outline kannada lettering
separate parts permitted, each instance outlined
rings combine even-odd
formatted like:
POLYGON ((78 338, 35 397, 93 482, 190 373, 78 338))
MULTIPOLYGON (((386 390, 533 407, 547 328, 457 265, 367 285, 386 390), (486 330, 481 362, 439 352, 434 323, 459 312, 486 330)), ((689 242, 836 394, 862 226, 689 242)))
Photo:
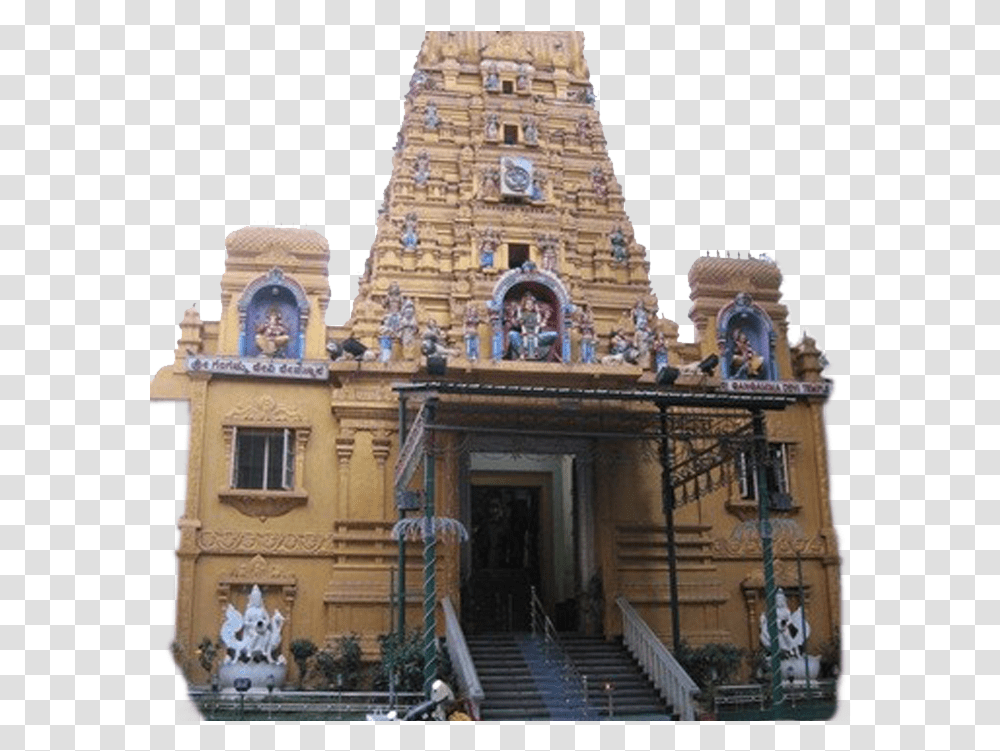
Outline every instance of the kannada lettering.
POLYGON ((191 372, 201 372, 224 375, 268 377, 307 380, 326 380, 329 375, 328 364, 322 361, 286 361, 267 359, 231 357, 204 357, 192 356, 187 358, 186 367, 191 372))

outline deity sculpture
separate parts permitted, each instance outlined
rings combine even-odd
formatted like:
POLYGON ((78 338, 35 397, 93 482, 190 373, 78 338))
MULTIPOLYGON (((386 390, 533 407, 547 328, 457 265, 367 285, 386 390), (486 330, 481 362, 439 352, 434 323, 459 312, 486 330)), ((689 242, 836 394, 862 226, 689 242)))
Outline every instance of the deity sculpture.
MULTIPOLYGON (((775 596, 777 635, 777 646, 781 659, 781 673, 789 680, 800 680, 808 676, 814 679, 818 677, 820 666, 819 657, 804 654, 803 649, 811 630, 809 624, 804 619, 801 606, 794 611, 790 610, 783 589, 779 588, 775 596)), ((771 651, 771 644, 766 613, 761 613, 759 622, 760 642, 766 651, 771 651)))
POLYGON ((401 235, 401 242, 404 249, 411 250, 415 249, 419 241, 417 230, 417 225, 418 221, 416 212, 411 212, 406 215, 403 231, 401 235))
POLYGON ((579 310, 577 316, 576 324, 581 336, 581 362, 588 364, 593 364, 596 360, 596 342, 595 323, 593 311, 590 303, 585 303, 579 310))
POLYGON ((497 140, 499 136, 499 118, 497 113, 487 113, 485 123, 485 136, 487 140, 497 140))
POLYGON ((526 64, 522 63, 519 68, 518 75, 516 81, 516 86, 519 91, 526 91, 529 86, 529 70, 526 64))
POLYGON ((494 168, 488 168, 482 171, 481 186, 481 197, 494 197, 500 194, 500 173, 498 169, 494 168))
POLYGON ((644 301, 640 298, 636 302, 631 312, 631 316, 635 330, 634 337, 634 345, 639 350, 639 354, 643 355, 649 352, 652 338, 652 333, 650 323, 650 314, 645 307, 644 301))
POLYGON ((441 122, 437 112, 437 105, 433 102, 428 102, 425 108, 424 115, 424 127, 429 130, 436 130, 441 122))
POLYGON ((417 185, 425 185, 430 176, 430 158, 428 152, 425 150, 419 153, 416 159, 414 167, 414 180, 417 185))
POLYGON ((630 364, 638 364, 639 352, 637 348, 629 341, 624 332, 620 329, 615 329, 610 333, 609 350, 609 354, 603 357, 601 361, 603 365, 630 364))
POLYGON ((558 265, 558 259, 559 239, 555 236, 542 235, 537 238, 537 242, 542 254, 542 268, 547 271, 556 273, 558 265))
POLYGON ((429 357, 434 356, 456 356, 459 354, 457 350, 452 349, 447 346, 447 337, 445 333, 438 325, 435 319, 431 318, 427 322, 425 330, 422 337, 422 345, 421 350, 423 354, 429 357))
POLYGON ((592 186, 595 193, 598 197, 603 199, 607 197, 608 193, 608 187, 607 178, 601 166, 595 165, 591 171, 592 186))
POLYGON ((612 258, 617 263, 624 263, 628 257, 628 241, 621 227, 616 227, 611 233, 609 237, 612 248, 612 258))
POLYGON ((487 91, 494 92, 500 90, 500 83, 497 66, 495 63, 490 65, 485 82, 485 87, 487 91))
POLYGON ((558 338, 558 332, 550 328, 551 305, 539 301, 531 292, 527 292, 519 301, 507 301, 504 306, 504 325, 508 338, 508 356, 513 359, 530 360, 552 359, 555 354, 554 344, 558 338))
POLYGON ((538 141, 538 131, 537 118, 530 116, 526 116, 522 118, 522 129, 525 143, 531 145, 537 145, 538 141))
POLYGON ((283 323, 280 311, 276 305, 272 305, 267 311, 265 320, 257 327, 255 339, 256 344, 262 354, 271 357, 275 357, 282 353, 290 338, 288 327, 283 323))
POLYGON ((492 268, 494 264, 494 259, 495 253, 499 244, 499 236, 494 229, 490 227, 485 230, 480 239, 479 252, 480 268, 492 268))
POLYGON ((734 379, 758 379, 764 376, 763 363, 763 357, 755 352, 745 332, 739 328, 734 328, 731 335, 733 342, 732 370, 734 379))
POLYGON ((464 335, 466 350, 466 358, 472 361, 478 360, 480 353, 479 327, 480 321, 480 314, 478 305, 470 300, 466 305, 464 323, 464 335))
POLYGON ((281 653, 281 631, 285 618, 277 609, 270 616, 263 604, 262 592, 256 583, 251 591, 245 611, 242 615, 232 604, 228 604, 220 631, 220 639, 226 650, 226 656, 219 668, 218 677, 221 688, 227 692, 234 691, 234 680, 238 678, 249 679, 251 692, 260 693, 272 688, 279 688, 284 681, 287 669, 287 660, 281 653))
POLYGON ((590 119, 585 115, 581 115, 577 121, 577 133, 578 139, 582 142, 589 142, 591 135, 591 124, 590 119))
POLYGON ((652 345, 652 350, 654 354, 655 362, 655 370, 658 371, 668 365, 668 343, 665 335, 663 331, 657 330, 654 337, 652 345))

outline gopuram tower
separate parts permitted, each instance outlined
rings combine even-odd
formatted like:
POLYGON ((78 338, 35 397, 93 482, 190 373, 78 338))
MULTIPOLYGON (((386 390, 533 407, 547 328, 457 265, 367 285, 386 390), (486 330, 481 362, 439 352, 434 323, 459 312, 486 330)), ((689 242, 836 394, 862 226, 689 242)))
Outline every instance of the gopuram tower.
POLYGON ((419 323, 434 319, 451 346, 479 361, 501 362, 505 360, 592 363, 606 350, 613 330, 620 329, 630 345, 636 342, 635 318, 640 320, 640 353, 627 357, 637 363, 650 352, 657 333, 661 334, 661 350, 677 337, 675 325, 655 322, 657 303, 651 293, 645 248, 636 243, 607 151, 582 50, 582 35, 576 32, 525 33, 464 31, 427 33, 405 101, 405 115, 394 151, 392 175, 378 219, 377 233, 349 325, 356 339, 380 342, 378 358, 390 361, 413 358, 418 338, 407 334, 403 317, 384 322, 395 289, 413 302, 419 323), (536 346, 533 340, 510 348, 510 313, 529 290, 556 341, 536 346), (479 333, 479 355, 463 345, 473 329, 479 333), (517 285, 521 295, 508 294, 517 285))

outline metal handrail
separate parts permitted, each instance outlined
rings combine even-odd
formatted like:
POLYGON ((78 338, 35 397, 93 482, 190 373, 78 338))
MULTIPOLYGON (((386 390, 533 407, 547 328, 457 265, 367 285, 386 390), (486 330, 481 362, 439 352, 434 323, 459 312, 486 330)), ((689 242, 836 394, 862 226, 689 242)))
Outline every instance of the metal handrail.
POLYGON ((449 597, 445 596, 441 601, 445 619, 446 637, 446 645, 456 677, 460 694, 468 700, 474 720, 480 720, 480 709, 485 696, 476 670, 457 616, 449 597))
POLYGON ((661 694, 674 708, 682 720, 696 720, 695 696, 700 692, 697 685, 667 649, 649 626, 624 597, 620 596, 615 600, 623 616, 623 635, 625 645, 640 664, 661 694))
POLYGON ((538 636, 540 631, 545 644, 553 646, 560 656, 561 664, 569 675, 569 680, 581 688, 582 706, 585 717, 589 716, 590 710, 587 676, 581 673, 571 658, 559 638, 553 623, 545 611, 544 606, 538 596, 535 587, 531 585, 531 626, 533 635, 538 636))

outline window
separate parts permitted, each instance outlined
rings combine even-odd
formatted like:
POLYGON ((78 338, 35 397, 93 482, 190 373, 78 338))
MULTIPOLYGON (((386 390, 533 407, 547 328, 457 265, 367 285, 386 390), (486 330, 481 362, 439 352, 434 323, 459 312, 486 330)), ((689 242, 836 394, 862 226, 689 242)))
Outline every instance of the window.
POLYGON ((508 244, 508 265, 510 269, 519 268, 530 259, 528 245, 524 244, 512 244, 508 244))
POLYGON ((234 446, 232 488, 248 489, 289 490, 294 489, 295 467, 295 431, 291 429, 271 429, 237 428, 234 446))
POLYGON ((518 125, 504 125, 504 143, 508 145, 514 145, 518 143, 518 125))
MULTIPOLYGON (((766 468, 770 505, 772 509, 783 510, 791 508, 792 504, 788 465, 789 445, 781 443, 769 443, 770 462, 766 468)), ((738 463, 740 490, 742 498, 756 501, 758 497, 757 490, 757 477, 754 469, 753 452, 747 451, 740 454, 738 463)))
POLYGON ((502 81, 502 92, 505 94, 514 94, 513 81, 508 80, 504 80, 506 81, 502 81))

